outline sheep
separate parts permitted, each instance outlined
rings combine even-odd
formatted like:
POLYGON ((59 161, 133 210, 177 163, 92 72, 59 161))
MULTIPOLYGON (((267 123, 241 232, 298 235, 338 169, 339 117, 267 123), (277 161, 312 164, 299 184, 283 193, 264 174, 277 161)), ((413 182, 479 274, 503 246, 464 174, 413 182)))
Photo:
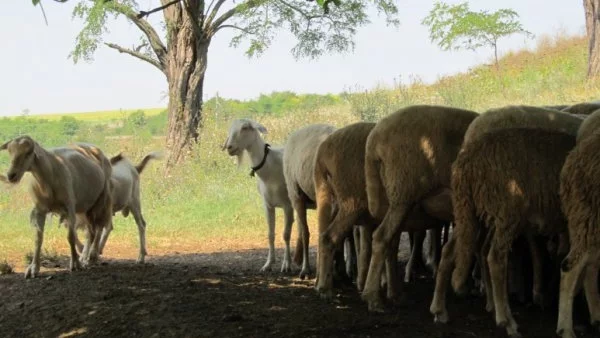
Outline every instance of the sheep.
MULTIPOLYGON (((590 315, 590 321, 592 325, 600 325, 600 296, 598 292, 598 273, 600 266, 600 221, 597 211, 600 206, 600 200, 597 193, 600 187, 597 178, 600 174, 599 169, 600 157, 597 151, 600 145, 600 134, 591 132, 597 130, 597 123, 587 124, 585 120, 580 129, 580 134, 586 134, 585 138, 578 138, 577 144, 567 157, 560 175, 560 196, 563 210, 568 222, 568 230, 570 242, 570 250, 562 262, 557 327, 557 334, 565 338, 575 338, 572 322, 573 298, 577 291, 577 285, 583 273, 583 285, 590 315)), ((597 119, 600 115, 600 109, 587 119, 597 119)))
MULTIPOLYGON (((120 211, 124 217, 128 217, 129 213, 132 213, 138 228, 140 250, 136 263, 144 263, 147 253, 145 236, 146 222, 141 212, 140 183, 140 175, 149 161, 153 159, 162 159, 162 154, 158 152, 153 152, 146 155, 139 164, 134 166, 131 162, 120 153, 109 159, 112 167, 111 184, 112 209, 113 215, 120 211)), ((102 254, 109 235, 113 228, 112 221, 103 230, 100 238, 99 247, 99 254, 102 254)), ((77 216, 77 227, 81 227, 85 220, 77 216)), ((81 248, 81 243, 76 236, 77 246, 81 248)))
POLYGON ((596 132, 600 130, 600 108, 587 117, 582 123, 577 133, 577 138, 578 142, 586 138, 596 132))
POLYGON ((594 101, 590 102, 583 102, 571 105, 561 109, 561 111, 572 114, 579 115, 588 116, 592 114, 596 110, 600 109, 600 101, 594 101))
MULTIPOLYGON (((489 109, 474 120, 466 131, 463 143, 463 147, 487 132, 495 130, 516 127, 523 127, 561 131, 575 136, 584 120, 581 116, 574 115, 564 112, 560 112, 553 109, 523 105, 510 105, 504 107, 489 109)), ((533 289, 534 299, 534 303, 541 305, 543 302, 542 298, 541 257, 532 237, 528 236, 526 239, 530 246, 530 250, 532 254, 534 273, 534 284, 533 289)), ((491 310, 493 301, 492 294, 490 288, 485 288, 487 301, 486 309, 491 310)), ((484 281, 482 285, 489 285, 488 273, 482 270, 481 275, 484 281)), ((478 260, 482 269, 486 270, 486 261, 482 258, 478 260)), ((488 246, 482 246, 482 254, 477 257, 483 257, 488 246)), ((481 239, 485 240, 485 234, 483 234, 481 239)))
POLYGON ((238 165, 240 165, 244 152, 248 152, 252 165, 251 176, 258 175, 257 188, 262 197, 268 228, 269 251, 266 262, 260 270, 265 271, 270 270, 274 260, 275 251, 274 247, 275 231, 275 208, 282 208, 284 213, 284 227, 283 238, 285 242, 284 256, 281 267, 281 272, 291 272, 290 238, 294 217, 292 205, 289 198, 283 171, 283 147, 272 147, 261 138, 260 133, 266 134, 267 130, 264 126, 254 120, 242 118, 232 121, 227 138, 223 146, 223 150, 227 150, 228 156, 236 156, 238 165))
POLYGON ((321 142, 329 136, 335 129, 335 127, 327 124, 312 124, 301 128, 293 132, 289 135, 284 148, 283 157, 283 168, 285 180, 289 198, 296 213, 298 221, 299 237, 301 236, 302 250, 296 249, 295 262, 298 264, 300 260, 299 253, 302 253, 302 268, 300 274, 302 280, 310 274, 309 253, 309 231, 306 216, 307 209, 315 209, 315 190, 313 178, 314 166, 314 160, 317 149, 321 142))
MULTIPOLYGON (((358 122, 339 129, 334 132, 319 145, 314 164, 314 181, 319 229, 318 277, 315 288, 323 298, 332 298, 332 263, 334 250, 341 245, 344 238, 351 233, 354 225, 360 225, 361 234, 360 241, 354 240, 358 245, 358 265, 357 288, 362 291, 366 277, 371 249, 371 229, 377 225, 377 221, 369 214, 367 196, 365 189, 364 162, 366 139, 376 123, 358 122)), ((396 244, 389 250, 386 263, 388 268, 387 285, 388 298, 394 298, 397 294, 395 278, 395 269, 398 245, 396 244)), ((431 219, 416 209, 407 221, 409 230, 415 229, 419 230, 436 223, 431 219)), ((396 240, 398 242, 400 233, 398 233, 396 240)))
POLYGON ((29 136, 25 135, 10 140, 0 146, 0 150, 7 150, 12 160, 6 176, 9 182, 17 184, 26 172, 31 172, 33 179, 31 183, 31 195, 34 201, 34 206, 30 215, 30 222, 36 229, 36 234, 33 259, 25 272, 25 278, 34 278, 40 274, 40 257, 45 221, 47 213, 55 213, 66 215, 68 224, 68 240, 70 247, 70 270, 75 271, 97 259, 99 237, 97 232, 112 221, 112 204, 110 192, 110 178, 112 170, 109 161, 100 149, 92 145, 79 143, 74 146, 45 149, 29 136), (89 221, 87 242, 81 257, 81 265, 75 246, 75 228, 76 214, 85 214, 89 221))
POLYGON ((441 301, 445 296, 444 287, 453 268, 452 285, 455 292, 462 292, 471 264, 476 244, 475 235, 478 231, 480 219, 491 233, 487 261, 492 287, 496 324, 505 328, 509 336, 520 337, 517 324, 512 316, 507 298, 506 277, 508 253, 514 240, 522 233, 531 234, 559 234, 566 230, 564 215, 560 212, 559 187, 559 174, 568 152, 575 146, 575 136, 555 130, 524 128, 510 128, 491 131, 465 145, 452 166, 452 200, 455 220, 454 235, 443 249, 436 284, 436 288, 430 310, 436 321, 447 323, 448 315, 441 301))
POLYGON ((370 133, 366 141, 365 168, 366 189, 368 198, 368 209, 371 215, 382 222, 373 234, 372 251, 368 274, 361 298, 367 302, 370 311, 383 311, 384 307, 379 294, 380 287, 378 281, 382 268, 382 259, 388 250, 390 242, 396 234, 406 230, 406 217, 414 206, 421 206, 428 215, 443 221, 453 221, 452 213, 450 183, 450 168, 461 146, 465 132, 470 123, 479 115, 475 112, 456 108, 427 105, 416 105, 404 108, 381 119, 370 133))

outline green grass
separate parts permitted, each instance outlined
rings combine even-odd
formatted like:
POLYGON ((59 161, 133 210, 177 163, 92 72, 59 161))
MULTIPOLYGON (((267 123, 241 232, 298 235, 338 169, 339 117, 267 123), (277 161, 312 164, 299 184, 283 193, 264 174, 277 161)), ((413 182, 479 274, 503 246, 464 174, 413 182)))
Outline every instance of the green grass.
MULTIPOLYGON (((291 131, 310 123, 331 123, 338 127, 361 120, 376 120, 403 106, 414 104, 438 104, 469 108, 479 111, 507 104, 567 104, 598 98, 600 83, 586 82, 586 42, 584 38, 559 36, 553 38, 543 37, 534 51, 514 51, 500 60, 500 71, 488 65, 477 66, 468 72, 442 78, 434 84, 428 85, 413 77, 409 84, 398 84, 390 88, 382 87, 342 94, 338 103, 300 109, 292 109, 286 113, 268 114, 252 114, 238 110, 216 112, 209 107, 205 110, 204 127, 200 146, 195 149, 186 163, 172 171, 169 177, 163 177, 163 162, 152 162, 142 174, 142 203, 144 215, 148 224, 147 235, 149 255, 179 252, 207 252, 267 247, 267 233, 262 204, 256 185, 256 179, 249 177, 249 166, 247 162, 237 169, 234 160, 221 150, 231 118, 242 115, 254 117, 267 127, 266 141, 272 144, 282 144, 291 131)), ((27 190, 27 186, 24 182, 17 186, 0 185, 0 261, 5 260, 19 271, 24 268, 23 255, 33 249, 34 230, 29 225, 29 212, 32 206, 27 190)), ((122 150, 136 163, 145 153, 163 148, 163 140, 142 131, 133 133, 130 138, 108 138, 105 130, 96 130, 82 127, 74 139, 96 143, 111 155, 122 150)), ((114 219, 114 230, 108 242, 105 254, 109 256, 136 259, 138 250, 137 229, 132 217, 125 219, 118 213, 114 219)), ((68 255, 65 229, 57 225, 57 218, 47 221, 44 248, 59 255, 68 255)), ((120 111, 71 114, 81 120, 104 122, 123 118, 120 111)), ((276 246, 282 247, 282 214, 277 211, 276 246)), ((311 243, 316 243, 315 212, 309 210, 309 223, 311 227, 311 243)), ((8 155, 0 151, 0 172, 4 172, 8 163, 8 155)), ((146 115, 158 114, 162 108, 144 110, 146 115)), ((39 130, 42 144, 50 143, 43 132, 39 130)), ((60 114, 40 116, 44 118, 60 119, 60 114)), ((292 240, 297 236, 295 225, 292 240)))
MULTIPOLYGON (((130 109, 128 110, 111 110, 105 111, 83 112, 78 112, 66 114, 64 113, 42 114, 36 115, 31 115, 28 117, 35 118, 41 118, 51 120, 57 120, 64 116, 70 116, 75 118, 79 120, 90 122, 103 122, 112 120, 117 119, 121 119, 125 118, 132 113, 141 109, 130 109)), ((167 108, 148 108, 142 109, 147 116, 153 116, 159 114, 167 108)))

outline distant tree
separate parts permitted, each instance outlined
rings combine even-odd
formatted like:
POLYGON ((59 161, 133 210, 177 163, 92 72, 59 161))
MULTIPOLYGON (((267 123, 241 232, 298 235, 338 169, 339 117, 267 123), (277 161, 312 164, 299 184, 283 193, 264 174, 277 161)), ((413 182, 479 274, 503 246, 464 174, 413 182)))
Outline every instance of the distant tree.
POLYGON ((127 119, 127 122, 135 128, 140 128, 144 127, 147 123, 147 121, 146 116, 143 110, 137 110, 129 115, 127 119))
POLYGON ((75 135, 79 129, 80 125, 76 118, 69 116, 62 116, 60 120, 60 122, 62 126, 62 133, 67 136, 71 137, 75 135))
POLYGON ((30 114, 30 110, 27 108, 26 108, 22 110, 21 115, 26 117, 27 116, 31 115, 30 114))
POLYGON ((494 52, 495 64, 498 68, 498 42, 500 38, 516 34, 522 34, 532 39, 533 34, 523 28, 518 20, 519 16, 513 9, 501 9, 494 12, 482 11, 476 12, 470 11, 466 2, 455 5, 449 5, 443 2, 436 2, 429 15, 422 20, 422 24, 428 26, 431 41, 436 42, 441 49, 445 51, 452 49, 457 50, 464 49, 475 50, 481 47, 491 47, 494 52))
POLYGON ((583 2, 585 13, 586 27, 587 37, 589 42, 588 45, 588 77, 598 77, 600 74, 600 0, 584 0, 583 2))

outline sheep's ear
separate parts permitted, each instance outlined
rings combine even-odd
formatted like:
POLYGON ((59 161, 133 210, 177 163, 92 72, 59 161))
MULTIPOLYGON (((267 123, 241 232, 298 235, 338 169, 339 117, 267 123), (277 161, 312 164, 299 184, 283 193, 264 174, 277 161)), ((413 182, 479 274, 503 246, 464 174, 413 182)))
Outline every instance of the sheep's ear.
POLYGON ((253 127, 259 131, 264 134, 267 134, 268 132, 266 128, 261 124, 257 122, 253 121, 253 127))
POLYGON ((11 141, 8 141, 0 146, 0 151, 2 150, 6 150, 8 146, 8 144, 13 140, 9 140, 11 141))

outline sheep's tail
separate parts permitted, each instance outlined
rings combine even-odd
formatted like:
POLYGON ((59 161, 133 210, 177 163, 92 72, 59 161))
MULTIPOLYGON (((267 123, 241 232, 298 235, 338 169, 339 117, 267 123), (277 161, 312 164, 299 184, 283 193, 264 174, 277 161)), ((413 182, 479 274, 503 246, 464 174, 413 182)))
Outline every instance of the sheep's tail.
POLYGON ((382 175, 382 165, 381 161, 374 152, 372 148, 370 150, 367 143, 367 150, 365 156, 365 177, 366 189, 368 200, 368 208, 370 213, 375 219, 382 220, 384 216, 385 210, 384 205, 387 201, 387 197, 385 196, 385 192, 381 175, 382 175))
POLYGON ((164 158, 162 152, 151 152, 145 156, 139 164, 135 166, 136 170, 137 170, 138 174, 141 174, 148 162, 153 159, 160 159, 164 158))
POLYGON ((454 214, 454 227, 453 236, 456 240, 454 248, 455 269, 452 275, 452 286, 455 292, 462 292, 468 277, 470 275, 473 258, 475 253, 478 229, 478 221, 474 202, 470 187, 474 180, 468 174, 469 170, 465 170, 465 165, 469 166, 469 156, 459 156, 452 168, 452 199, 454 214))
POLYGON ((332 220, 333 212, 334 194, 332 189, 327 180, 328 175, 328 171, 324 163, 320 159, 319 153, 317 152, 314 170, 314 178, 316 202, 317 207, 318 227, 319 237, 328 227, 332 220))

